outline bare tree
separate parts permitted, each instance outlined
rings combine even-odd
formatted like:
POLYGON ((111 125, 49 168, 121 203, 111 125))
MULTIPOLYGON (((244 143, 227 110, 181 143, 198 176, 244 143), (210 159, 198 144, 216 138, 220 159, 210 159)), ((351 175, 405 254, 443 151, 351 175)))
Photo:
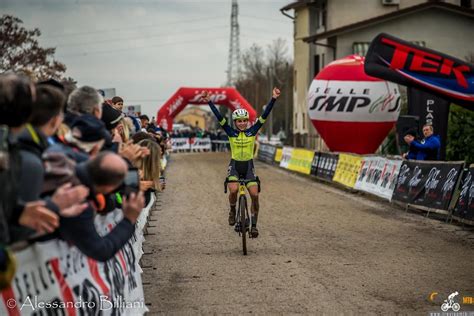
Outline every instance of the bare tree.
MULTIPOLYGON (((237 80, 236 87, 239 91, 253 106, 261 114, 264 105, 268 102, 271 93, 271 89, 275 86, 279 87, 282 91, 282 95, 273 111, 272 120, 274 133, 284 129, 288 137, 291 130, 291 122, 293 102, 292 92, 293 80, 293 67, 291 59, 288 56, 288 51, 286 42, 282 39, 277 39, 264 50, 261 46, 254 44, 242 54, 242 70, 241 75, 237 80)), ((268 131, 269 124, 266 124, 264 131, 268 131)))
POLYGON ((16 17, 9 15, 3 15, 0 19, 0 72, 11 71, 25 74, 36 80, 40 80, 52 78, 60 79, 67 68, 64 64, 54 59, 55 48, 44 48, 39 45, 38 38, 41 34, 39 29, 28 30, 22 26, 23 21, 16 17))

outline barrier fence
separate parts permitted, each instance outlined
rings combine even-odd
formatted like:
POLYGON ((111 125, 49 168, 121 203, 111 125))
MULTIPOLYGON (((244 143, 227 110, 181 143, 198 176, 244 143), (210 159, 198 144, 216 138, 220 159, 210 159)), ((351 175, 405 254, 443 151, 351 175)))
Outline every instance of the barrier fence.
MULTIPOLYGON (((98 262, 86 256, 78 249, 59 239, 55 239, 43 242, 37 242, 20 251, 15 252, 17 264, 17 269, 14 280, 9 288, 1 292, 0 307, 0 315, 142 315, 148 311, 145 302, 141 275, 142 271, 139 262, 143 254, 142 245, 144 241, 144 231, 150 211, 155 202, 155 197, 152 193, 149 203, 142 211, 136 223, 135 232, 122 249, 112 258, 105 262, 98 262)), ((111 230, 123 217, 123 213, 119 208, 103 216, 96 216, 95 225, 99 234, 104 235, 111 230)))
POLYGON ((454 219, 472 225, 474 224, 474 164, 468 168, 464 168, 465 162, 415 161, 409 161, 394 157, 384 157, 372 155, 362 156, 354 154, 323 152, 315 152, 304 149, 289 147, 278 147, 268 144, 261 144, 257 156, 259 160, 271 164, 277 164, 282 168, 309 175, 321 180, 338 183, 348 188, 365 192, 380 197, 389 201, 393 200, 406 206, 448 215, 448 219, 454 219))
POLYGON ((198 137, 177 137, 171 138, 172 144, 172 152, 199 152, 216 151, 223 152, 229 150, 229 140, 213 140, 209 137, 200 138, 198 137))

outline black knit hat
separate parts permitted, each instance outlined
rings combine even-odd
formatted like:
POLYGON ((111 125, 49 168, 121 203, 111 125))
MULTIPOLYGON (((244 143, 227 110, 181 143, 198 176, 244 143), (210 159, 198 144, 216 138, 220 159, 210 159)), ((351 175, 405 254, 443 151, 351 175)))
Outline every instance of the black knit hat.
POLYGON ((404 136, 410 135, 416 138, 417 136, 417 132, 415 128, 411 128, 409 129, 405 132, 404 136))
POLYGON ((111 137, 105 127, 105 124, 94 116, 90 114, 84 114, 75 118, 72 124, 71 128, 73 132, 74 137, 79 140, 83 142, 93 142, 101 140, 106 140, 111 137))
POLYGON ((124 117, 123 113, 115 109, 111 106, 108 104, 104 103, 102 109, 102 115, 101 119, 105 124, 106 129, 110 131, 111 130, 115 128, 120 122, 120 120, 124 117))

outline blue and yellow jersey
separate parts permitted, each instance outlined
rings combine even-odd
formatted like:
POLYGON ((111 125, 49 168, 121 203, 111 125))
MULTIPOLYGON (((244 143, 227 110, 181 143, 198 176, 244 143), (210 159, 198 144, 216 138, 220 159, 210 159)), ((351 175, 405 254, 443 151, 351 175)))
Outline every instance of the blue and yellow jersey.
POLYGON ((232 159, 238 161, 245 161, 252 160, 254 155, 255 138, 259 130, 265 122, 272 109, 276 99, 272 98, 266 107, 264 112, 258 119, 254 125, 244 131, 240 131, 230 126, 227 121, 219 112, 211 100, 208 104, 229 138, 231 150, 232 159))

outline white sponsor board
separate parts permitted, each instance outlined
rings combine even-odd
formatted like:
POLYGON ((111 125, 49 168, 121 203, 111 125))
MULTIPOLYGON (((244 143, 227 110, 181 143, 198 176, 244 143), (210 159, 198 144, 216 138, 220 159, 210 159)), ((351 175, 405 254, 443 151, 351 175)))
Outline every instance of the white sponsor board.
MULTIPOLYGON (((148 310, 145 304, 139 261, 143 253, 142 246, 144 240, 143 231, 150 209, 154 205, 154 196, 141 214, 136 224, 136 229, 134 235, 114 257, 105 262, 98 262, 85 256, 76 248, 63 241, 56 239, 44 242, 38 242, 21 251, 15 253, 17 264, 17 272, 10 288, 0 292, 2 298, 0 302, 0 315, 143 315, 148 310)), ((99 234, 103 235, 112 229, 115 224, 123 218, 122 211, 118 209, 104 216, 97 216, 95 223, 99 234)))
POLYGON ((199 138, 195 137, 193 138, 172 138, 172 148, 173 152, 198 150, 199 151, 204 150, 208 150, 210 151, 212 149, 212 145, 211 140, 209 137, 203 138, 199 138))
POLYGON ((369 156, 363 158, 360 171, 359 169, 358 178, 354 187, 356 189, 370 193, 386 199, 391 200, 398 176, 399 171, 403 160, 388 159, 383 157, 369 156))
POLYGON ((188 140, 191 144, 191 149, 194 150, 211 150, 211 142, 210 138, 192 138, 188 140))
POLYGON ((172 150, 173 152, 189 150, 191 147, 190 148, 189 138, 185 137, 187 138, 182 137, 184 138, 173 138, 171 139, 172 143, 172 150))
POLYGON ((287 169, 288 169, 289 163, 291 159, 292 151, 293 153, 293 148, 291 147, 283 147, 282 153, 282 157, 280 163, 280 167, 287 169))

